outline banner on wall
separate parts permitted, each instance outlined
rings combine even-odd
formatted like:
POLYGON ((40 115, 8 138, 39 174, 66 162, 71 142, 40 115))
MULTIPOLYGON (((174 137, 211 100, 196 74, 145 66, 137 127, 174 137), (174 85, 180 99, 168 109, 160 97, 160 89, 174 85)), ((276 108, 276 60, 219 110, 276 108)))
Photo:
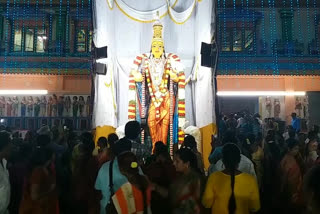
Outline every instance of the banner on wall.
POLYGON ((146 53, 150 53, 153 34, 153 25, 158 16, 163 27, 163 36, 165 53, 174 53, 179 57, 184 68, 185 77, 188 83, 185 86, 185 115, 187 125, 192 125, 199 128, 204 127, 215 122, 215 114, 214 85, 212 69, 201 66, 201 57, 200 52, 202 42, 211 43, 213 38, 215 21, 214 16, 214 9, 215 1, 209 0, 167 0, 165 4, 163 0, 155 0, 151 1, 147 0, 140 1, 132 0, 93 0, 94 22, 94 42, 96 47, 101 47, 108 46, 107 75, 97 75, 95 78, 95 93, 93 116, 93 127, 111 126, 116 128, 123 125, 128 121, 129 81, 129 75, 135 58, 140 55, 146 53))
POLYGON ((90 95, 54 95, 38 96, 0 96, 0 117, 63 117, 89 117, 92 111, 91 100, 90 95))
MULTIPOLYGON (((274 118, 279 119, 284 121, 286 120, 286 116, 291 115, 292 112, 286 112, 286 108, 285 101, 286 97, 284 96, 268 96, 264 97, 259 97, 260 107, 261 108, 260 112, 261 116, 263 119, 268 118, 274 118)), ((309 110, 308 97, 306 96, 297 96, 293 99, 295 100, 294 105, 289 109, 294 109, 293 113, 294 112, 295 112, 299 118, 307 120, 309 119, 309 110)))

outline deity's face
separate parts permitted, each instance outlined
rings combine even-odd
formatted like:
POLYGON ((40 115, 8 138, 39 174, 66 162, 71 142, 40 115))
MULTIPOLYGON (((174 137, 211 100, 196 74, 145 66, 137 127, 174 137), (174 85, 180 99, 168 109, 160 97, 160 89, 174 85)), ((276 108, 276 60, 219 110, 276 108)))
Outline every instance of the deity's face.
POLYGON ((164 47, 163 42, 159 41, 154 41, 152 44, 152 46, 151 50, 154 57, 155 58, 159 58, 163 55, 164 51, 164 47))

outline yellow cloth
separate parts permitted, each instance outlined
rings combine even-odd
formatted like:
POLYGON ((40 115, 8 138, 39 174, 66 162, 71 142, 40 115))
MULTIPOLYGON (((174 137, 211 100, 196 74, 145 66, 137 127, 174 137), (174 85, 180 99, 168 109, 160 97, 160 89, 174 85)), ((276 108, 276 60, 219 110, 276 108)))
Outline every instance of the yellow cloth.
POLYGON ((208 158, 210 154, 212 149, 211 144, 212 135, 214 135, 217 133, 217 129, 216 124, 213 123, 206 126, 200 128, 201 135, 202 141, 202 151, 198 151, 201 152, 203 157, 204 163, 205 168, 208 169, 210 165, 208 158))
MULTIPOLYGON (((211 174, 208 180, 204 194, 202 200, 202 204, 207 208, 212 208, 212 214, 229 214, 228 209, 228 205, 231 194, 231 179, 230 175, 227 175, 222 172, 216 172, 211 174)), ((235 176, 235 181, 234 192, 236 203, 236 210, 235 214, 248 214, 251 212, 257 212, 260 208, 260 204, 258 187, 256 179, 252 176, 246 173, 242 173, 235 176)))
POLYGON ((96 126, 95 135, 95 142, 97 142, 100 137, 105 137, 107 138, 109 134, 114 133, 115 133, 115 129, 116 130, 114 127, 110 126, 102 126, 104 127, 99 126, 97 128, 96 126))

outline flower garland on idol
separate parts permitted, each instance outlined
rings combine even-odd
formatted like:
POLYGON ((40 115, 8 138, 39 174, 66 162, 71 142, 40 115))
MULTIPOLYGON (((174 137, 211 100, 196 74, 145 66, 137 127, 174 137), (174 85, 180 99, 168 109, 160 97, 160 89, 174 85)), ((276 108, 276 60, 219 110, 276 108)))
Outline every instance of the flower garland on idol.
POLYGON ((154 89, 153 88, 151 84, 152 82, 149 67, 149 60, 146 60, 145 67, 145 71, 147 83, 148 88, 151 99, 151 101, 155 104, 156 110, 156 119, 160 119, 160 106, 162 103, 165 97, 168 92, 168 81, 170 70, 168 67, 168 63, 166 63, 165 68, 164 79, 163 77, 160 86, 158 90, 154 89), (159 94, 160 92, 161 96, 158 100, 157 98, 158 96, 156 97, 155 94, 159 94))

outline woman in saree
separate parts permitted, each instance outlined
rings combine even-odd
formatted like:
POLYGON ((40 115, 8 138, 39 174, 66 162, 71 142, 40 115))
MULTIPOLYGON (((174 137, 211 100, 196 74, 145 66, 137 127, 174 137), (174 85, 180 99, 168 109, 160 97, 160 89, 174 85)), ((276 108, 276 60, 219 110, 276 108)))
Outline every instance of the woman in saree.
POLYGON ((297 161, 297 157, 299 153, 299 146, 297 141, 293 139, 290 139, 287 141, 288 145, 288 151, 282 160, 280 164, 281 176, 281 197, 279 201, 281 206, 287 210, 283 210, 284 213, 288 212, 289 213, 300 213, 302 206, 302 175, 300 166, 297 161))
POLYGON ((200 196, 202 192, 201 184, 202 179, 200 175, 201 173, 197 166, 197 159, 195 154, 190 149, 186 148, 182 148, 176 152, 174 160, 174 165, 179 176, 177 178, 172 184, 169 191, 169 196, 171 201, 172 211, 173 214, 197 214, 201 213, 200 196))
POLYGON ((315 214, 320 213, 320 185, 319 181, 320 173, 320 165, 318 165, 309 170, 309 171, 305 177, 304 178, 304 191, 306 198, 307 205, 308 211, 307 213, 310 214, 315 214))
POLYGON ((54 157, 53 153, 50 149, 44 148, 37 148, 32 157, 31 161, 32 165, 32 169, 30 175, 26 180, 23 193, 23 197, 20 205, 19 214, 59 214, 58 194, 56 187, 56 178, 54 170, 51 168, 54 157))

